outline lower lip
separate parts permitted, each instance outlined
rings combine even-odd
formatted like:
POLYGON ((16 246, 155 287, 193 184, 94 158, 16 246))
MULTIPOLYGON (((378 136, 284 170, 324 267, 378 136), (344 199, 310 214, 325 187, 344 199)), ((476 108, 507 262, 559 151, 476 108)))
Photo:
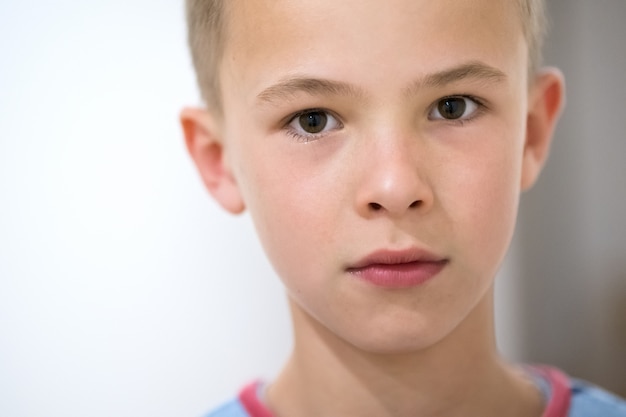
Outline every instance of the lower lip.
POLYGON ((373 264, 365 267, 348 269, 348 272, 360 279, 378 287, 393 289, 399 289, 419 286, 429 281, 437 275, 447 264, 447 260, 442 261, 422 262, 413 262, 397 264, 373 264))

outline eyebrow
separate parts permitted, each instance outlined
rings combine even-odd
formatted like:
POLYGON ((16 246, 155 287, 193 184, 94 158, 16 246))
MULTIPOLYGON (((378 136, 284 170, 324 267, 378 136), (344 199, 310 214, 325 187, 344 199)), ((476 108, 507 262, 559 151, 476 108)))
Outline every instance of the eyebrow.
POLYGON ((468 80, 489 83, 500 83, 505 81, 507 77, 505 73, 500 70, 479 61, 472 61, 467 63, 427 75, 419 79, 413 83, 405 90, 407 95, 412 95, 418 90, 425 87, 430 88, 440 88, 453 83, 468 80))
POLYGON ((364 92, 354 85, 345 82, 323 79, 296 76, 296 77, 282 79, 277 83, 267 88, 257 95, 259 101, 271 103, 284 100, 294 96, 295 94, 303 92, 313 96, 318 95, 348 96, 356 98, 362 98, 365 96, 364 92))
MULTIPOLYGON (((329 95, 334 96, 347 96, 363 100, 367 95, 363 90, 356 86, 346 82, 302 76, 294 76, 281 79, 275 84, 265 89, 256 96, 259 101, 273 104, 293 97, 300 92, 313 96, 329 95)), ((418 90, 425 87, 435 88, 444 86, 467 79, 472 80, 495 83, 503 82, 507 78, 505 73, 498 69, 478 61, 472 61, 451 68, 429 74, 419 78, 410 85, 405 91, 407 95, 412 95, 418 90)))

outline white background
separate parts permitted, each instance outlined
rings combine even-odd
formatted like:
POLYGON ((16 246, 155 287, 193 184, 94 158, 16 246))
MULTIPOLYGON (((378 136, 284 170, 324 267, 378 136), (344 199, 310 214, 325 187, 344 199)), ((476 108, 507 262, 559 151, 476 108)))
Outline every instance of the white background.
MULTIPOLYGON (((279 284, 263 256, 248 216, 230 217, 208 198, 185 152, 177 118, 181 106, 200 103, 186 46, 182 0, 110 0, 106 2, 67 0, 0 0, 0 417, 63 416, 198 416, 233 394, 244 382, 257 377, 272 378, 290 348, 290 331, 284 298, 279 284)), ((626 269, 624 251, 626 193, 624 183, 624 83, 624 33, 616 34, 626 16, 623 0, 606 1, 596 8, 591 3, 553 0, 551 4, 556 20, 548 58, 564 66, 570 82, 570 108, 557 135, 556 154, 537 190, 524 197, 519 236, 499 285, 498 332, 502 348, 508 356, 528 360, 546 360, 599 379, 614 370, 616 387, 622 374, 616 360, 624 356, 624 334, 602 324, 614 316, 623 329, 622 313, 605 308, 623 286, 626 269), (596 348, 616 334, 623 338, 600 351, 596 348), (598 367, 592 358, 611 358, 598 367)))
POLYGON ((185 152, 177 118, 182 105, 199 103, 186 45, 182 1, 163 0, 55 1, 0 1, 0 417, 37 416, 197 416, 234 393, 239 386, 251 378, 273 375, 289 348, 289 326, 282 292, 258 246, 248 217, 234 218, 224 213, 208 198, 185 152))

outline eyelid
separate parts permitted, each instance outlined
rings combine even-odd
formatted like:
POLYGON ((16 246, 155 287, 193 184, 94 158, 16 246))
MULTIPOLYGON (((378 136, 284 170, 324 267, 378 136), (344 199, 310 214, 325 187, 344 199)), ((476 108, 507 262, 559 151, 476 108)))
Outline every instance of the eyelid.
POLYGON ((333 112, 327 109, 321 108, 310 108, 298 111, 285 118, 283 124, 283 128, 287 134, 291 136, 298 141, 303 142, 308 142, 318 140, 339 129, 343 128, 343 124, 338 116, 333 112), (310 113, 316 113, 314 112, 324 113, 329 117, 327 118, 334 120, 337 126, 326 131, 315 133, 299 132, 294 128, 291 125, 295 120, 303 115, 310 113))
POLYGON ((454 94, 452 95, 448 95, 437 99, 427 108, 427 118, 432 121, 451 123, 463 123, 474 120, 477 117, 484 113, 488 108, 484 100, 472 95, 466 94, 454 94), (459 98, 471 101, 477 107, 470 115, 456 119, 447 119, 444 117, 433 117, 431 116, 434 111, 437 111, 437 107, 440 102, 447 99, 459 99, 459 98))

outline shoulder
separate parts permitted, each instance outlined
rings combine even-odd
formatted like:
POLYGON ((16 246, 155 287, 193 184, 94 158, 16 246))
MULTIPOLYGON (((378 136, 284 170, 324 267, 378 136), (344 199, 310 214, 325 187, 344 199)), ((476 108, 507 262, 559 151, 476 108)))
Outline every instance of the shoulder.
POLYGON ((223 404, 208 414, 203 417, 250 417, 239 400, 235 398, 223 404))
POLYGON ((272 417, 272 413, 267 408, 259 397, 259 393, 263 389, 264 385, 261 381, 254 381, 243 388, 236 397, 225 403, 204 417, 272 417))
POLYGON ((603 417, 626 417, 626 401, 602 389, 583 381, 574 379, 571 382, 571 401, 569 417, 592 417, 596 416, 603 417))

